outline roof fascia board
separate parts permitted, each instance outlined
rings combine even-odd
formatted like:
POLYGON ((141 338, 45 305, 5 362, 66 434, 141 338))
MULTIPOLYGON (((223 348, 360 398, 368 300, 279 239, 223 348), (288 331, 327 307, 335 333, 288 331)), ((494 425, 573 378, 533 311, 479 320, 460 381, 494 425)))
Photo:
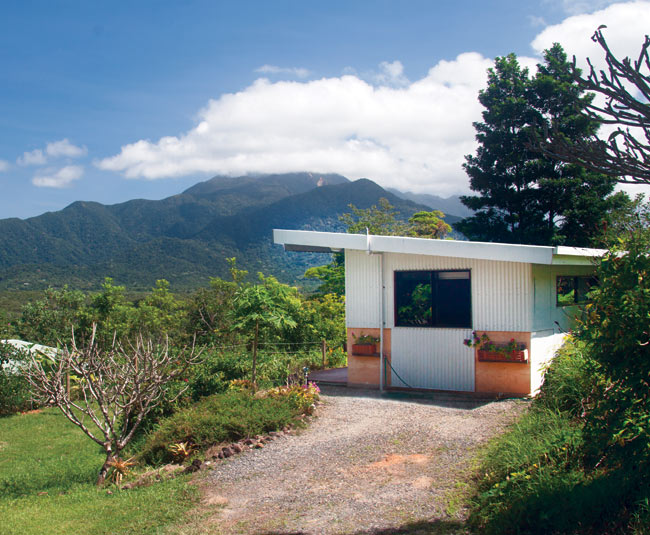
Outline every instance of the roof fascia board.
POLYGON ((580 256, 558 255, 554 255, 552 263, 554 265, 575 265, 594 266, 595 264, 593 256, 580 256))
POLYGON ((313 247, 315 252, 322 251, 324 247, 334 251, 345 249, 352 249, 365 250, 367 239, 365 235, 361 235, 329 232, 304 231, 296 230, 274 229, 273 234, 274 242, 285 246, 296 245, 307 247, 313 247))
POLYGON ((428 239, 391 236, 385 236, 309 231, 273 229, 274 242, 285 246, 285 250, 296 250, 320 252, 337 251, 345 249, 381 253, 415 254, 420 255, 477 259, 484 260, 529 263, 547 265, 592 265, 593 259, 604 255, 606 250, 558 246, 559 247, 499 243, 428 239))
POLYGON ((438 256, 500 261, 548 264, 552 262, 552 247, 462 241, 458 240, 444 240, 398 237, 371 236, 371 249, 375 251, 438 256))

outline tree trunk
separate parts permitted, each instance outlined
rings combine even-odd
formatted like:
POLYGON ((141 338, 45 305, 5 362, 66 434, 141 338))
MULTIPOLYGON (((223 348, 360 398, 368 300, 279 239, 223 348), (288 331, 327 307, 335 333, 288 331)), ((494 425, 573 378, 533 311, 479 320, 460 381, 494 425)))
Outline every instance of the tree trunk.
POLYGON ((258 344, 259 326, 259 319, 255 325, 255 331, 253 347, 253 351, 252 374, 252 381, 254 388, 256 385, 256 371, 257 349, 258 344))
POLYGON ((110 447, 107 451, 107 456, 105 462, 100 470, 96 483, 97 486, 101 486, 105 483, 106 477, 110 468, 110 464, 118 455, 114 455, 110 447))

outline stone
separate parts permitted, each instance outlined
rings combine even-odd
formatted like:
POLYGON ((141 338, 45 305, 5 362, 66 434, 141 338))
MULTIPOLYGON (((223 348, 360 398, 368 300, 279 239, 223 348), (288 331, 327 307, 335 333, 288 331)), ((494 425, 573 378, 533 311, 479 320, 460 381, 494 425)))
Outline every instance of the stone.
POLYGON ((195 459, 190 465, 185 468, 183 472, 186 473, 193 473, 198 471, 201 469, 202 461, 199 459, 195 459))
POLYGON ((218 458, 218 455, 221 450, 221 447, 217 445, 214 445, 209 448, 205 451, 206 458, 210 459, 214 458, 218 458))
POLYGON ((235 453, 240 453, 244 450, 243 449, 241 445, 237 443, 233 443, 230 447, 235 453))
POLYGON ((159 469, 159 472, 163 474, 164 475, 172 475, 176 472, 183 469, 183 465, 175 464, 172 463, 170 464, 165 465, 159 469))
POLYGON ((255 440, 251 438, 248 438, 244 440, 244 444, 247 445, 253 445, 255 444, 255 440))
POLYGON ((227 458, 233 455, 235 453, 228 447, 224 447, 222 450, 222 451, 224 458, 227 458))

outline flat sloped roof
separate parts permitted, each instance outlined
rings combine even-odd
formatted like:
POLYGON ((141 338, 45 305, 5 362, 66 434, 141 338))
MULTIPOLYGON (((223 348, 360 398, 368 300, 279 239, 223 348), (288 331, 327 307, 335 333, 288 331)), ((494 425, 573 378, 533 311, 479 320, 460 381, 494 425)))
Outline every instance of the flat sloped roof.
POLYGON ((581 248, 560 246, 544 246, 449 240, 354 234, 327 232, 273 229, 274 243, 283 245, 286 251, 319 252, 337 252, 345 249, 366 251, 372 253, 382 252, 490 260, 539 264, 584 265, 591 265, 594 259, 601 256, 607 251, 600 249, 581 248))

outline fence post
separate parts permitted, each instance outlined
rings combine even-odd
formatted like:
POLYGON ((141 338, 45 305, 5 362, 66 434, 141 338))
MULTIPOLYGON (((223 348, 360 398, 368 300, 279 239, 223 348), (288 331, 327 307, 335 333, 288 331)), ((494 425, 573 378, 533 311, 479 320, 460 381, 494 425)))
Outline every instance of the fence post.
POLYGON ((322 363, 324 369, 326 366, 326 340, 321 340, 322 363))

